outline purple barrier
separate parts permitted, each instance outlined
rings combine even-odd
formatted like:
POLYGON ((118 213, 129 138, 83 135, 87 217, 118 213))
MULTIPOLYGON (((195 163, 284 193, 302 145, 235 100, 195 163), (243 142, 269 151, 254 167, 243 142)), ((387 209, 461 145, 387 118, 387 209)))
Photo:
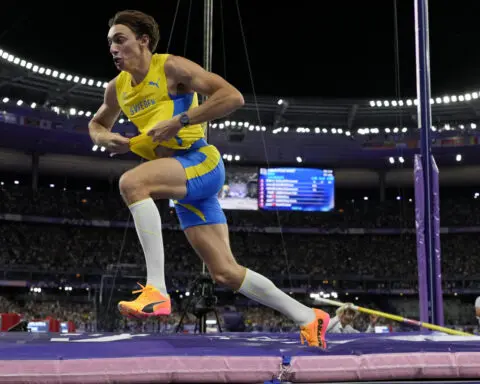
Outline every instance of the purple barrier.
POLYGON ((415 155, 414 160, 414 174, 415 196, 415 220, 416 228, 417 250, 418 274, 419 307, 420 321, 428 323, 428 310, 427 287, 427 271, 425 249, 425 223, 424 174, 420 155, 415 155))
POLYGON ((433 204, 433 234, 434 242, 433 244, 435 256, 435 293, 437 300, 436 306, 434 309, 440 326, 444 326, 443 301, 442 287, 441 260, 440 228, 440 212, 439 179, 439 170, 434 159, 433 155, 431 156, 432 170, 433 204))

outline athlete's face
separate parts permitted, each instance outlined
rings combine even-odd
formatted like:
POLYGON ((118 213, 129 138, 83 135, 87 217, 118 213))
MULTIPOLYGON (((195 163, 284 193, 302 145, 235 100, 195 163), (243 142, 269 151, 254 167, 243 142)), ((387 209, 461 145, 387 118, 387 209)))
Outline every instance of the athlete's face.
POLYGON ((148 38, 145 37, 141 38, 137 38, 134 32, 124 25, 113 25, 108 32, 108 40, 110 47, 110 52, 112 55, 114 63, 118 70, 123 70, 128 71, 135 68, 137 63, 140 59, 143 51, 146 47, 148 50, 148 38))

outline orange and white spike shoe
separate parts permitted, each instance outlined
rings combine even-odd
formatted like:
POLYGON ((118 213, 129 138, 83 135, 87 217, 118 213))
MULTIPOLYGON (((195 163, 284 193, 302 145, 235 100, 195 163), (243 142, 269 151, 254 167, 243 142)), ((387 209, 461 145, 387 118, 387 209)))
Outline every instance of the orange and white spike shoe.
POLYGON ((141 293, 134 301, 120 301, 118 304, 118 309, 122 315, 130 317, 143 318, 159 316, 166 316, 171 314, 171 301, 169 295, 164 295, 156 288, 149 284, 145 286, 138 283, 140 285, 141 289, 131 292, 134 294, 141 293))
POLYGON ((306 341, 309 346, 316 346, 321 348, 326 349, 327 347, 325 336, 330 320, 329 314, 319 309, 313 309, 316 317, 314 321, 305 326, 300 326, 300 336, 302 345, 306 341))

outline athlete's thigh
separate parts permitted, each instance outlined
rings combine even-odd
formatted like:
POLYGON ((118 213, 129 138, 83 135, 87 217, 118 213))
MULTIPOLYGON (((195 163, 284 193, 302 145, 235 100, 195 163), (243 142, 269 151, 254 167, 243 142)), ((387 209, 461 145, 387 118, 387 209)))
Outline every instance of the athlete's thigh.
POLYGON ((184 230, 186 236, 189 242, 198 255, 205 263, 212 274, 221 274, 238 265, 231 250, 230 246, 228 228, 227 224, 210 224, 208 225, 193 226, 184 230))
POLYGON ((134 185, 143 187, 147 189, 152 197, 158 199, 172 198, 173 199, 181 199, 186 196, 187 188, 187 181, 185 171, 181 163, 174 158, 161 158, 143 163, 125 173, 119 183, 131 183, 134 185))

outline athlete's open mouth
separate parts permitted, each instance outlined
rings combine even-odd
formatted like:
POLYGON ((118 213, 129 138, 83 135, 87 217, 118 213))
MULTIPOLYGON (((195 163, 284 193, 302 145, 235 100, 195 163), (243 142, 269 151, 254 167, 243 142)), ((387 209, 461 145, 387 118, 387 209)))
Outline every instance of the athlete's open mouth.
POLYGON ((120 64, 122 59, 118 57, 114 57, 113 60, 116 65, 120 64))

